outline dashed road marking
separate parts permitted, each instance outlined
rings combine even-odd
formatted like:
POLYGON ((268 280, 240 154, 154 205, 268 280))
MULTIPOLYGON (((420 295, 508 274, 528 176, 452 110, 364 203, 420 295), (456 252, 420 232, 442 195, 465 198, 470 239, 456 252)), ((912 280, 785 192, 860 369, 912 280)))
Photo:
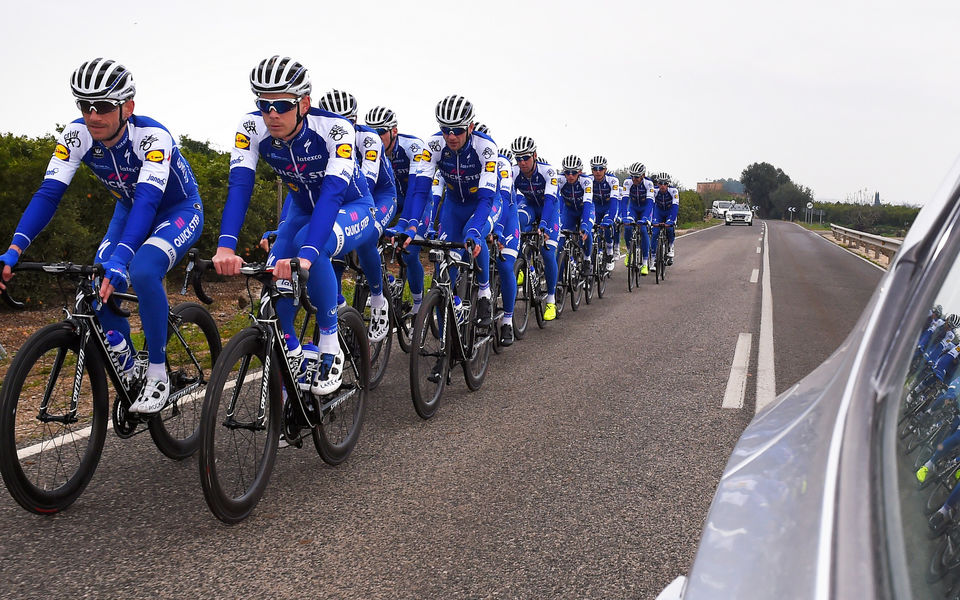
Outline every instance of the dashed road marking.
POLYGON ((757 283, 759 279, 759 269, 753 269, 751 275, 750 279, 750 283, 757 283))

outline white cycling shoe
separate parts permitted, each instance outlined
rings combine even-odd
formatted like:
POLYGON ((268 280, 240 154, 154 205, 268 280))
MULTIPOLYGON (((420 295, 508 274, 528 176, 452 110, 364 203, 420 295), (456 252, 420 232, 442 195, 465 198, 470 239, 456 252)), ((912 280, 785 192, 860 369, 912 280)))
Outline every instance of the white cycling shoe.
POLYGON ((147 377, 145 384, 137 400, 129 408, 129 413, 150 414, 154 414, 160 412, 166 404, 169 397, 169 382, 160 380, 152 377, 147 377))
POLYGON ((370 311, 370 322, 368 332, 368 339, 372 342, 380 342, 385 338, 389 330, 389 303, 385 303, 382 307, 375 308, 371 306, 370 311))
POLYGON ((310 388, 311 393, 319 396, 326 395, 335 392, 342 384, 343 369, 345 357, 342 349, 338 348, 337 355, 325 354, 321 354, 318 368, 318 372, 310 388), (328 357, 332 357, 332 361, 328 357))

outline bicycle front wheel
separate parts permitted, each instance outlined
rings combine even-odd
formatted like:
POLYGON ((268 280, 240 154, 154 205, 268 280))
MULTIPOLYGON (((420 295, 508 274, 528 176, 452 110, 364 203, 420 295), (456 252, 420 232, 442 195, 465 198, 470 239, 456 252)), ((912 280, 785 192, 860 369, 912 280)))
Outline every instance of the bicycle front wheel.
POLYGON ((324 462, 334 466, 343 462, 350 454, 358 441, 364 417, 368 390, 373 388, 369 381, 371 371, 370 354, 364 321, 355 309, 341 309, 338 320, 338 334, 345 357, 341 388, 328 396, 319 398, 321 421, 312 431, 315 448, 324 462))
POLYGON ((12 497, 26 510, 39 514, 53 514, 70 506, 84 490, 97 468, 104 442, 109 411, 107 383, 99 352, 88 346, 82 354, 84 363, 79 383, 76 408, 71 406, 80 353, 80 338, 69 323, 57 323, 41 329, 26 341, 14 358, 3 382, 0 412, 0 473, 12 497))
POLYGON ((447 326, 447 307, 443 293, 435 288, 428 293, 421 306, 414 324, 409 372, 412 402, 417 413, 422 419, 429 419, 435 414, 445 387, 450 367, 450 350, 452 342, 452 332, 447 326))
POLYGON ((559 254, 558 269, 558 276, 555 291, 556 319, 559 319, 565 306, 567 283, 569 279, 568 269, 569 257, 565 249, 559 254))
POLYGON ((172 400, 162 412, 148 421, 148 427, 155 445, 167 457, 176 460, 182 460, 194 454, 200 446, 200 416, 205 390, 210 378, 213 366, 221 350, 221 339, 216 323, 208 311, 199 304, 190 302, 178 305, 171 312, 177 325, 169 324, 166 350, 172 400))
MULTIPOLYGON (((386 372, 392 346, 394 315, 388 315, 388 332, 385 338, 378 342, 369 342, 369 352, 370 374, 369 389, 375 389, 381 382, 386 372)), ((362 285, 358 285, 355 289, 352 306, 362 315, 363 323, 369 326, 370 318, 370 308, 367 304, 370 294, 369 286, 365 283, 362 285)), ((389 294, 389 285, 385 275, 382 282, 384 294, 389 294)), ((394 306, 387 297, 391 310, 394 306)))
POLYGON ((584 288, 582 284, 582 277, 581 273, 583 261, 582 253, 579 248, 572 253, 568 260, 568 287, 570 299, 570 305, 573 311, 578 310, 584 295, 584 288))
POLYGON ((467 356, 462 365, 466 384, 471 391, 477 391, 481 386, 488 370, 492 341, 492 327, 484 327, 477 324, 476 307, 477 294, 474 290, 467 322, 463 328, 465 332, 465 343, 467 356))
POLYGON ((514 266, 514 277, 518 281, 516 298, 513 310, 513 316, 512 320, 515 340, 522 339, 527 329, 532 305, 532 287, 529 281, 527 263, 524 255, 519 255, 514 266))
POLYGON ((249 327, 236 334, 227 345, 213 369, 204 399, 201 417, 201 443, 199 455, 199 470, 204 496, 209 508, 218 519, 229 524, 240 522, 252 512, 264 492, 274 465, 280 435, 282 407, 281 382, 277 354, 269 350, 259 328, 249 327))

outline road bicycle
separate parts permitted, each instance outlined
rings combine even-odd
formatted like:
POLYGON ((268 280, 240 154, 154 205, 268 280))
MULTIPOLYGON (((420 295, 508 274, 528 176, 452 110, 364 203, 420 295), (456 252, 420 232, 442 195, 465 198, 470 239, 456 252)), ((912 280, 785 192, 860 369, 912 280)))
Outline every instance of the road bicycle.
POLYGON ((561 289, 565 289, 569 295, 571 310, 577 311, 583 299, 587 279, 589 274, 583 270, 584 252, 581 243, 581 235, 579 231, 565 229, 560 232, 564 240, 558 260, 558 272, 559 272, 557 289, 558 307, 558 317, 561 309, 561 289))
POLYGON ((643 266, 642 253, 642 232, 641 227, 648 227, 647 223, 642 221, 637 223, 633 226, 631 238, 627 242, 627 264, 626 269, 627 273, 628 291, 632 292, 633 288, 639 286, 641 276, 641 267, 643 266))
POLYGON ((287 445, 300 448, 308 432, 320 457, 329 465, 338 465, 348 458, 358 440, 365 413, 370 375, 370 353, 365 325, 359 313, 352 307, 339 308, 337 337, 344 356, 341 387, 331 394, 317 396, 300 385, 316 376, 315 365, 287 357, 287 347, 273 306, 280 297, 293 297, 295 304, 304 304, 312 312, 301 287, 308 273, 300 272, 297 259, 291 259, 292 274, 289 289, 280 290, 273 278, 272 268, 261 264, 247 264, 239 270, 247 278, 252 324, 232 337, 214 367, 203 403, 201 422, 202 441, 199 456, 200 478, 207 506, 224 523, 236 523, 246 518, 258 503, 270 478, 281 438, 287 445), (254 304, 250 287, 251 280, 263 284, 258 303, 254 304))
MULTIPOLYGON (((212 368, 221 350, 220 334, 213 318, 205 308, 190 301, 169 309, 166 358, 171 391, 167 404, 159 413, 148 415, 128 412, 145 383, 148 360, 146 349, 136 353, 134 369, 125 377, 109 349, 106 336, 95 309, 99 307, 99 280, 103 275, 103 266, 66 263, 26 262, 12 267, 15 272, 33 271, 51 274, 75 284, 74 309, 64 308, 65 320, 45 327, 31 335, 16 354, 5 377, 0 398, 0 472, 12 497, 26 510, 40 514, 53 514, 70 506, 86 488, 98 466, 105 441, 108 417, 117 436, 125 439, 148 430, 158 449, 170 459, 181 460, 193 455, 200 445, 200 402, 210 379, 212 368), (110 409, 108 377, 116 396, 110 409)), ((138 301, 135 294, 114 292, 107 306, 122 317, 130 316, 117 301, 138 301)), ((209 301, 189 267, 185 279, 192 279, 199 298, 209 301)), ((4 291, 3 297, 12 307, 23 308, 4 291)))
POLYGON ((607 258, 604 247, 604 232, 610 226, 597 224, 594 227, 594 238, 592 268, 592 273, 593 279, 586 291, 588 299, 591 296, 594 288, 596 289, 596 294, 599 299, 604 297, 607 280, 610 276, 610 272, 606 269, 607 263, 607 258))
POLYGON ((479 285, 476 279, 478 270, 469 244, 435 240, 419 240, 414 243, 429 249, 429 259, 437 265, 432 287, 425 297, 414 322, 409 368, 411 395, 415 410, 422 419, 429 419, 435 414, 446 385, 450 383, 450 370, 458 364, 462 365, 465 381, 471 391, 479 390, 487 373, 494 334, 492 325, 481 325, 476 314, 479 285), (450 271, 454 266, 460 270, 457 287, 462 290, 461 303, 457 307, 450 271), (460 251, 465 249, 466 258, 462 257, 460 251))
POLYGON ((666 268, 673 263, 667 256, 669 249, 669 244, 666 234, 666 229, 673 228, 674 224, 664 223, 655 223, 651 225, 651 230, 655 228, 661 229, 660 233, 657 237, 657 244, 654 254, 654 258, 656 269, 655 280, 658 285, 661 281, 665 279, 666 268))
MULTIPOLYGON (((518 269, 518 301, 523 301, 527 307, 527 311, 533 310, 537 324, 540 329, 545 328, 544 314, 547 292, 547 286, 543 256, 541 250, 546 242, 546 238, 540 229, 521 233, 521 248, 517 263, 522 265, 522 270, 518 269)), ((526 321, 529 313, 525 311, 523 330, 518 338, 522 337, 526 329, 526 321)), ((515 319, 515 337, 517 331, 515 319)))

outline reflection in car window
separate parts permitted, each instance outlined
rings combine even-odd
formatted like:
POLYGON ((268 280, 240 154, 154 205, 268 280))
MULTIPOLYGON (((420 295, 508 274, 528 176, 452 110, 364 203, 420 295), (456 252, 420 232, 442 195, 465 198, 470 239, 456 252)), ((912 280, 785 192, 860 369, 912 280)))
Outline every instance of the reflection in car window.
POLYGON ((951 271, 928 313, 917 339, 903 390, 903 399, 897 427, 901 505, 904 540, 913 595, 917 597, 960 597, 960 414, 957 409, 957 399, 960 392, 960 328, 960 261, 951 271))

